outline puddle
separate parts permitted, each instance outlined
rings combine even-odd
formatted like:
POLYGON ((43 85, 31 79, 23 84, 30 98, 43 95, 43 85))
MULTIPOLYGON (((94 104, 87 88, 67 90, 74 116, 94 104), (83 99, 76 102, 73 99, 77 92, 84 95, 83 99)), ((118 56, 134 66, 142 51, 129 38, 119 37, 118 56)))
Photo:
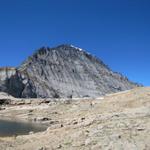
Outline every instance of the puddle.
POLYGON ((41 124, 38 124, 30 122, 19 122, 15 121, 1 120, 0 118, 0 137, 14 136, 17 135, 25 135, 30 133, 28 132, 38 132, 46 130, 46 126, 41 124))

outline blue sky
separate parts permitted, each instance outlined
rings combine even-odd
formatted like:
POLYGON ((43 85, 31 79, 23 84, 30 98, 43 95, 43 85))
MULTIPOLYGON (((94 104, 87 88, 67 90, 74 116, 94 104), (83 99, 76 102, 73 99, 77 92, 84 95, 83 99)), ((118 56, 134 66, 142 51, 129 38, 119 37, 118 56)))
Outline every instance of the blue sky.
POLYGON ((150 64, 150 1, 148 0, 12 0, 0 0, 0 66, 17 66, 37 49, 43 46, 47 46, 51 47, 65 43, 72 44, 82 48, 95 55, 101 59, 115 71, 120 72, 125 75, 131 80, 142 83, 147 86, 150 85, 150 70, 149 72, 150 64))

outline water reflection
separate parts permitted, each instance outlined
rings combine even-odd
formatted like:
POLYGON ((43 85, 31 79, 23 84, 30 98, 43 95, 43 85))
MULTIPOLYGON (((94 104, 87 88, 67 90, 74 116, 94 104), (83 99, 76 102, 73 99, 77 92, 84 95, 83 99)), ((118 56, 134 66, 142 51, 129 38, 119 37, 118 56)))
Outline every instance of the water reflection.
POLYGON ((37 124, 29 122, 18 122, 14 121, 2 120, 0 118, 0 137, 9 136, 21 135, 30 134, 28 133, 32 131, 34 132, 38 132, 46 130, 46 126, 45 125, 37 124))

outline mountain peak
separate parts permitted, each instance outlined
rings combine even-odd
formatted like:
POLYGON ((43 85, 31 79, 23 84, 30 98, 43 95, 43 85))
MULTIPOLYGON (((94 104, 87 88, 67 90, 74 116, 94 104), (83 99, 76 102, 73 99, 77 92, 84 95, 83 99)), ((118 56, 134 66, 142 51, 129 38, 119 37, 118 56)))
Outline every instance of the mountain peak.
POLYGON ((55 47, 49 48, 51 47, 46 47, 44 46, 37 50, 35 52, 33 55, 34 56, 38 54, 43 54, 50 51, 61 50, 65 50, 63 51, 68 50, 83 51, 86 53, 89 53, 84 50, 80 48, 70 44, 62 44, 60 45, 59 45, 55 47))
POLYGON ((71 44, 62 44, 56 47, 65 48, 71 48, 82 51, 83 49, 80 48, 71 44))
POLYGON ((95 97, 103 95, 109 93, 121 91, 130 89, 138 86, 138 85, 128 80, 123 76, 110 70, 102 61, 103 60, 98 59, 80 48, 69 44, 63 44, 56 47, 51 48, 47 47, 43 47, 38 50, 24 62, 21 66, 16 69, 18 70, 8 75, 2 71, 3 81, 4 82, 0 81, 0 91, 6 92, 16 97, 52 97, 56 98, 61 97, 95 97))

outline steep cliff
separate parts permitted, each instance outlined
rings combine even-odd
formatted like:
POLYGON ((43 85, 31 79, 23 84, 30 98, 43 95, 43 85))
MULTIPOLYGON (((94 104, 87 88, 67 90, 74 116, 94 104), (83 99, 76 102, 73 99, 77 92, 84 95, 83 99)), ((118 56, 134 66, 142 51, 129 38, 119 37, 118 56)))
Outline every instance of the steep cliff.
POLYGON ((30 57, 18 68, 2 68, 0 71, 0 90, 8 93, 16 97, 53 97, 57 98, 62 97, 88 97, 86 96, 94 97, 102 95, 109 93, 121 91, 130 89, 136 87, 138 85, 130 81, 125 77, 120 74, 116 73, 112 71, 100 60, 81 49, 70 45, 61 45, 54 48, 46 48, 44 47, 38 50, 30 57))
POLYGON ((36 94, 34 94, 34 86, 33 88, 31 82, 30 84, 30 79, 22 72, 20 72, 17 68, 13 68, 7 67, 5 68, 0 68, 0 91, 6 92, 7 93, 13 96, 18 97, 36 97, 36 94))

